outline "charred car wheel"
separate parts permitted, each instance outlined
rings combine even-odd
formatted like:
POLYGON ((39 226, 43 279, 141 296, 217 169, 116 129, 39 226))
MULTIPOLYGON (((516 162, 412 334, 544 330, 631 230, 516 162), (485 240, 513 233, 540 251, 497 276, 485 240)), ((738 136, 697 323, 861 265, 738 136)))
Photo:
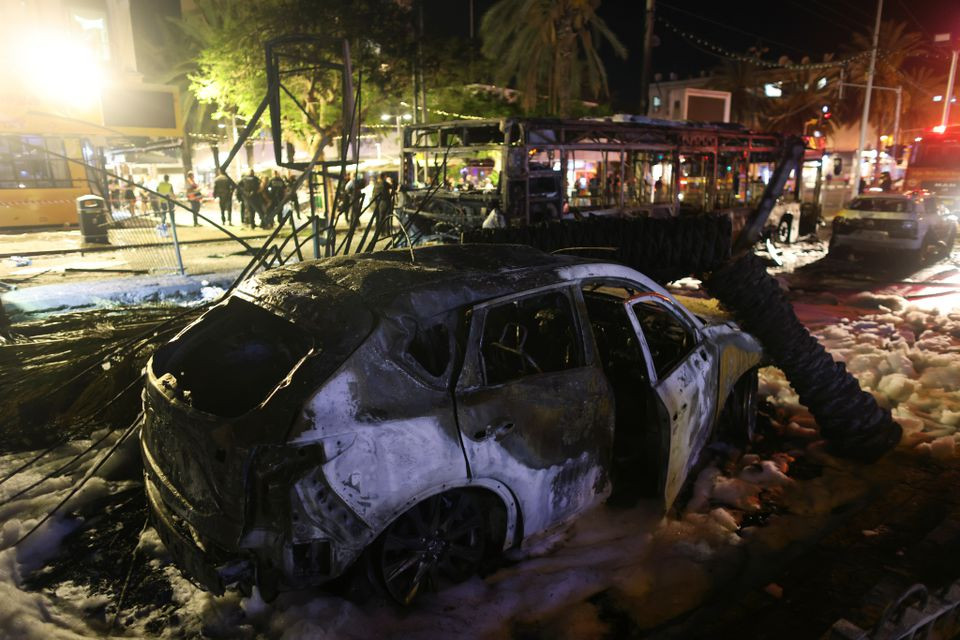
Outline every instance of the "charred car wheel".
POLYGON ((743 375, 738 381, 729 395, 720 417, 720 423, 716 434, 716 438, 735 444, 744 444, 752 439, 756 431, 758 386, 758 370, 754 368, 743 375))
POLYGON ((459 583, 479 571, 485 558, 489 536, 482 501, 468 491, 455 491, 432 496, 414 506, 394 521, 381 536, 376 555, 380 577, 389 595, 399 603, 405 605, 410 604, 424 590, 436 590, 445 584, 459 583))
POLYGON ((793 230, 792 226, 793 216, 786 213, 781 219, 777 227, 776 236, 778 244, 788 244, 792 243, 794 239, 792 235, 793 230))

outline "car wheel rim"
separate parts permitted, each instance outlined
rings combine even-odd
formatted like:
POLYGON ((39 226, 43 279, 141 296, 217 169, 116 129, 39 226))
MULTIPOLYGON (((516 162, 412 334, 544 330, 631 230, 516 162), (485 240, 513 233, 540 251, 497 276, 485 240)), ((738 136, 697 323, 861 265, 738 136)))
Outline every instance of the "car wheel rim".
POLYGON ((787 243, 789 242, 791 229, 789 222, 785 221, 781 221, 777 228, 778 234, 778 242, 787 243))
POLYGON ((477 500, 464 491, 429 497, 399 517, 384 533, 380 551, 380 568, 383 581, 389 594, 401 604, 410 604, 420 592, 438 589, 442 584, 459 582, 476 573, 485 554, 485 522, 477 500))

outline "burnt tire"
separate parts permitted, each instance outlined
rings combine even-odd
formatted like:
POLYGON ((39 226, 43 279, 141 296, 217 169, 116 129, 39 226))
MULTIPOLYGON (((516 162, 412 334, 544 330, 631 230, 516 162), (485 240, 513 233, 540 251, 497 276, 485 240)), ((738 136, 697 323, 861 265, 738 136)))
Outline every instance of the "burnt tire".
POLYGON ((899 443, 902 433, 900 426, 893 420, 889 411, 880 407, 872 396, 861 389, 856 379, 847 372, 844 364, 835 361, 799 321, 789 301, 777 282, 769 275, 760 259, 753 254, 748 254, 704 277, 705 288, 733 313, 742 328, 757 337, 776 365, 782 369, 798 394, 801 404, 806 405, 815 418, 833 453, 847 458, 868 461, 875 460, 899 443))
POLYGON ((754 368, 742 375, 729 394, 719 417, 715 438, 724 442, 737 445, 742 445, 750 442, 755 435, 757 420, 758 384, 758 369, 754 368))
POLYGON ((776 229, 776 238, 778 244, 791 244, 795 239, 793 236, 793 228, 792 224, 793 220, 793 216, 789 214, 786 214, 781 217, 776 229))
POLYGON ((491 539, 491 526, 485 510, 488 504, 476 491, 456 490, 431 496, 413 506, 390 524, 375 543, 371 557, 379 582, 391 598, 401 605, 410 605, 423 591, 436 591, 446 586, 461 582, 481 572, 488 558, 491 539))

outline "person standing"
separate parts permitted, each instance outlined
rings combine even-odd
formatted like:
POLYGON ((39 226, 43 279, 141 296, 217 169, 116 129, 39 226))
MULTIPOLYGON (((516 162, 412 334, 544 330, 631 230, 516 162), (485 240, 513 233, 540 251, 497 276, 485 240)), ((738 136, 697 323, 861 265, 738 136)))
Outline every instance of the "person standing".
POLYGON ((198 215, 200 210, 202 194, 199 186, 195 179, 192 171, 186 173, 185 189, 187 198, 193 215, 193 226, 199 226, 199 220, 198 215))
POLYGON ((226 225, 232 225, 232 201, 234 190, 234 185, 225 172, 221 169, 214 180, 213 189, 213 194, 218 200, 220 208, 221 224, 226 225))
POLYGON ((266 220, 264 221, 263 228, 272 228, 274 223, 273 217, 275 211, 279 208, 280 202, 285 198, 287 187, 286 183, 277 170, 274 170, 272 176, 267 182, 265 186, 265 190, 268 202, 267 207, 266 220))
POLYGON ((376 180, 372 195, 371 207, 375 216, 376 227, 386 232, 389 221, 390 214, 392 213, 392 194, 391 185, 388 181, 389 177, 379 174, 376 180))
POLYGON ((125 179, 123 192, 125 201, 131 217, 136 215, 136 205, 137 199, 134 182, 132 176, 127 175, 125 179))
MULTIPOLYGON (((249 172, 241 178, 238 187, 241 200, 241 218, 244 225, 248 225, 252 228, 256 227, 255 215, 262 205, 261 193, 261 182, 254 172, 253 168, 250 168, 249 172)), ((261 222, 263 215, 261 211, 261 222)))
POLYGON ((169 175, 164 174, 162 181, 156 186, 156 191, 161 197, 160 202, 161 224, 166 224, 166 217, 168 212, 173 216, 173 206, 172 199, 174 192, 173 185, 171 184, 169 175))
POLYGON ((288 170, 286 177, 287 189, 291 196, 290 201, 297 218, 301 218, 301 211, 298 194, 295 188, 296 186, 297 180, 288 170))

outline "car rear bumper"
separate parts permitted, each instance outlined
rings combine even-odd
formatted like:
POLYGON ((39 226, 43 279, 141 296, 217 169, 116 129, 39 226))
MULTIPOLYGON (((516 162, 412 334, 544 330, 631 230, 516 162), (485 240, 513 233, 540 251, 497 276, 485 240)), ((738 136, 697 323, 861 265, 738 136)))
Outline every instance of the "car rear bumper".
POLYGON ((907 251, 918 250, 922 247, 922 238, 892 238, 885 235, 868 235, 861 232, 854 232, 846 234, 834 234, 832 241, 833 246, 849 248, 853 250, 872 251, 895 250, 907 251))
POLYGON ((167 508, 162 497, 162 491, 150 474, 145 473, 145 485, 150 511, 151 521, 161 540, 177 565, 189 580, 216 595, 223 595, 226 586, 245 578, 250 579, 253 574, 252 564, 249 560, 241 558, 218 562, 215 554, 201 547, 191 526, 167 508))

